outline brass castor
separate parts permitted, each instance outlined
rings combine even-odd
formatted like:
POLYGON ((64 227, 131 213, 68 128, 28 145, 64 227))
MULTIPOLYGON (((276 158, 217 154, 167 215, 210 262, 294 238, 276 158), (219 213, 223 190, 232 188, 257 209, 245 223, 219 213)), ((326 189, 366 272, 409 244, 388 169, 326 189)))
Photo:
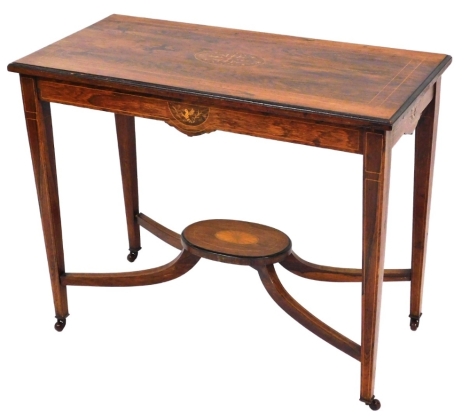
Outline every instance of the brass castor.
POLYGON ((381 404, 379 400, 374 398, 368 405, 371 410, 376 411, 380 409, 381 408, 381 404))
POLYGON ((54 326, 55 330, 59 332, 63 331, 66 325, 66 319, 64 318, 57 318, 57 321, 54 326))
POLYGON ((127 260, 130 262, 134 262, 138 256, 138 251, 130 251, 130 252, 127 257, 127 260))

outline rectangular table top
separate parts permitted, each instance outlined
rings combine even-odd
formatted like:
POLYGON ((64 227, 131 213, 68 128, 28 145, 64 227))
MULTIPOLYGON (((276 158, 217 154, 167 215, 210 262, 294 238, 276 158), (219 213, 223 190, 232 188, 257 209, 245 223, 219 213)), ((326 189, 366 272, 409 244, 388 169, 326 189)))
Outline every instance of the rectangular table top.
POLYGON ((451 62, 451 57, 446 55, 318 40, 133 17, 113 15, 11 64, 8 69, 15 72, 57 79, 75 77, 77 81, 95 84, 109 81, 124 87, 137 86, 199 94, 243 102, 255 103, 321 114, 362 119, 370 122, 393 124, 419 94, 443 72, 451 62))

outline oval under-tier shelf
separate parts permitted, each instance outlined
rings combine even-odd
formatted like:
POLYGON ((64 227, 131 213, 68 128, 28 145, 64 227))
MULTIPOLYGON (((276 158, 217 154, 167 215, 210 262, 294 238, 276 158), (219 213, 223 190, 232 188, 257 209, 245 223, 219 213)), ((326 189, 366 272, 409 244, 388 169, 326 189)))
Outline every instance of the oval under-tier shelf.
POLYGON ((215 219, 197 222, 185 228, 181 236, 184 248, 197 256, 223 262, 244 265, 252 265, 256 263, 267 264, 273 264, 283 260, 290 254, 292 246, 291 241, 287 235, 276 229, 256 223, 232 220, 215 219))

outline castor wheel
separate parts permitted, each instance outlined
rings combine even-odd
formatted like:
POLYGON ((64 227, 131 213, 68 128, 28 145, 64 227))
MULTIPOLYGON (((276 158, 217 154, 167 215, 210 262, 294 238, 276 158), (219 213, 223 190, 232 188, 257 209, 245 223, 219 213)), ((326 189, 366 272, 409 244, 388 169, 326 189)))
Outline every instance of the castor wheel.
POLYGON ((417 330, 419 326, 421 314, 419 317, 413 316, 410 315, 410 327, 412 331, 416 331, 417 330))
POLYGON ((56 331, 60 332, 65 328, 66 324, 66 319, 64 318, 57 318, 57 322, 55 323, 54 327, 56 331))
POLYGON ((138 256, 138 251, 130 251, 130 252, 127 257, 127 260, 130 262, 134 262, 138 256))
POLYGON ((379 400, 374 398, 369 404, 368 404, 371 410, 376 411, 380 409, 381 408, 381 404, 379 400))

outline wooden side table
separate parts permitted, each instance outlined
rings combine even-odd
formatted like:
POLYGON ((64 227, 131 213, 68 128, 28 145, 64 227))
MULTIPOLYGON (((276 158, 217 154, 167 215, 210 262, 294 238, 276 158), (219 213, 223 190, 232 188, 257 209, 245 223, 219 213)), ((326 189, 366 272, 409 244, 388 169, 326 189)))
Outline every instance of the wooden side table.
POLYGON ((251 265, 257 270, 268 292, 283 309, 308 329, 361 363, 360 399, 376 411, 381 403, 373 397, 382 281, 411 281, 410 325, 412 330, 419 328, 433 166, 437 127, 441 75, 451 62, 451 56, 366 46, 113 15, 93 25, 9 65, 9 70, 20 74, 26 120, 46 246, 57 321, 55 327, 59 332, 64 328, 68 314, 67 285, 122 286, 148 285, 171 280, 186 273, 203 257, 225 262, 251 265), (180 235, 154 221, 139 211, 134 120, 135 116, 162 120, 189 136, 221 130, 359 154, 363 154, 363 269, 343 269, 318 265, 305 261, 294 253, 288 236, 270 227, 237 221, 206 221, 190 226, 180 235), (65 270, 50 102, 73 105, 115 113, 129 240, 129 261, 135 261, 141 248, 139 228, 143 227, 182 252, 175 260, 161 267, 129 273, 92 274, 70 273, 65 270), (299 276, 316 280, 340 282, 362 282, 362 337, 359 345, 319 320, 298 304, 281 285, 275 271, 275 262, 299 276), (411 268, 384 270, 387 206, 392 148, 403 134, 416 131, 413 225, 411 268))

